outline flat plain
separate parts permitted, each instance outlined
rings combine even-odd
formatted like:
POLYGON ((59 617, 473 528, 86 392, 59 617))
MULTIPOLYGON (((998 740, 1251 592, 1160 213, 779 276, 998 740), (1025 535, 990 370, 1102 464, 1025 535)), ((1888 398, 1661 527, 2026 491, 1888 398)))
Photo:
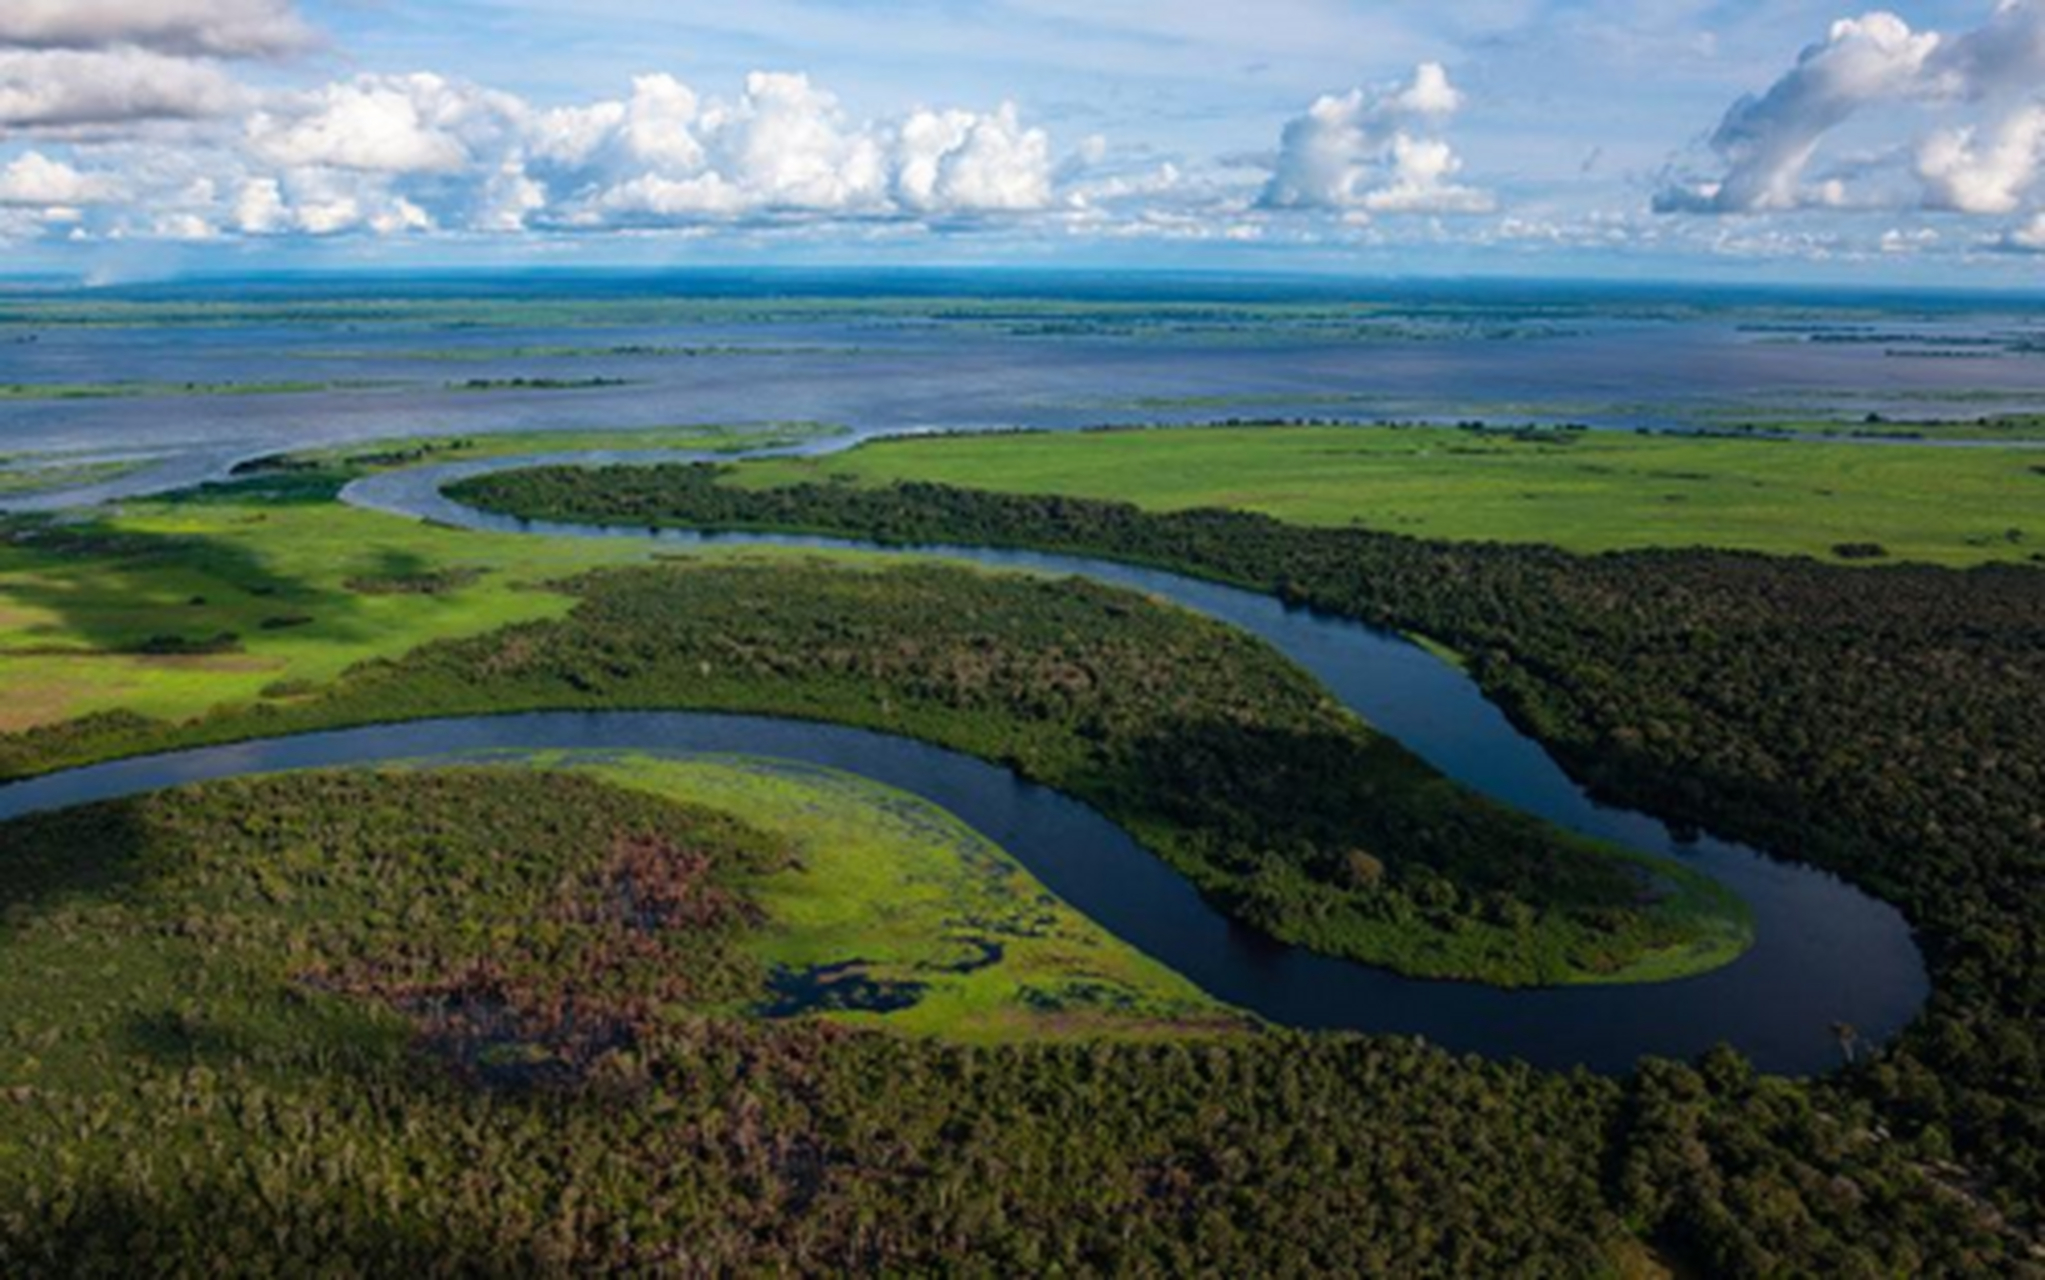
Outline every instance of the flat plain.
POLYGON ((1253 511, 1308 525, 1350 525, 1423 537, 1549 544, 1584 553, 1647 547, 1705 547, 1836 558, 1836 547, 1878 543, 1894 558, 1955 565, 2028 560, 2045 548, 2045 450, 1705 438, 1598 431, 1313 426, 1254 426, 994 434, 889 441, 822 458, 749 463, 736 482, 761 487, 814 479, 871 485, 916 480, 1021 494, 1054 493, 1128 501, 1158 512, 1206 507, 1253 511))

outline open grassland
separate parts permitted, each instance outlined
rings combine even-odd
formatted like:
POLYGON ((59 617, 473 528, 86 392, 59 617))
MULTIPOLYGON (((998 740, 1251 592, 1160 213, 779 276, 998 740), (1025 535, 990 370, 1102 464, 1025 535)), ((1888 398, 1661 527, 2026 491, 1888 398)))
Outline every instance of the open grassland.
POLYGON ((1249 427, 1129 430, 968 436, 878 442, 826 458, 748 463, 735 482, 764 488, 811 480, 873 485, 917 480, 1004 492, 1116 499, 1161 512, 1209 506, 1259 512, 1304 525, 1351 525, 1418 536, 1552 545, 1583 552, 1652 547, 1707 547, 1826 557, 1879 547, 1891 557, 1957 565, 2026 560, 2045 553, 2045 452, 1696 438, 1579 431, 1477 431, 1446 428, 1249 427))
POLYGON ((536 587, 541 580, 643 555, 642 548, 575 541, 481 536, 356 511, 315 495, 269 502, 258 488, 228 498, 134 504, 91 532, 48 522, 17 522, 0 550, 0 732, 118 708, 156 717, 185 717, 221 704, 255 701, 265 690, 317 686, 365 658, 398 655, 432 639, 477 633, 566 611, 567 599, 536 587))
POLYGON ((83 526, 46 518, 0 523, 0 734, 115 708, 153 717, 184 718, 216 707, 325 684, 358 661, 398 655, 426 642, 561 614, 568 602, 539 584, 601 565, 642 559, 646 551, 632 545, 475 534, 355 510, 333 500, 346 478, 392 467, 583 448, 719 450, 801 442, 836 430, 812 424, 769 424, 581 432, 560 431, 400 438, 255 460, 238 482, 125 505, 83 526))

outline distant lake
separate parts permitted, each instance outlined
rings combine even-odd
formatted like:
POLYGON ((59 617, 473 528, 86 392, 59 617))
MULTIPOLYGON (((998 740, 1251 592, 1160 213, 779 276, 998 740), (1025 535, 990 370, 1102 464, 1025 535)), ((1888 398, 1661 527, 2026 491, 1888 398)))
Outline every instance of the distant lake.
POLYGON ((271 281, 30 297, 0 293, 0 385, 313 385, 283 394, 176 394, 100 399, 0 399, 0 453, 150 454, 159 464, 127 489, 205 479, 250 454, 400 435, 805 419, 841 424, 862 432, 1304 417, 1349 420, 1577 421, 1616 428, 1736 424, 1748 411, 1959 418, 2045 407, 2045 317, 2033 304, 1984 299, 1636 290, 1574 286, 1373 287, 1219 280, 769 273, 398 282, 271 281), (572 389, 462 389, 517 378, 613 383, 572 389))

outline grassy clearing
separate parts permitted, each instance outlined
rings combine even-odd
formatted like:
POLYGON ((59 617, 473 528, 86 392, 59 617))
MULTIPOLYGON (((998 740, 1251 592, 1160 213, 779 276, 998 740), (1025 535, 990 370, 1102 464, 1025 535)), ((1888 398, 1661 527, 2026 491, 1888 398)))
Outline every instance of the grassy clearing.
POLYGON ((609 756, 590 763, 571 755, 536 756, 534 764, 588 771, 603 780, 723 812, 787 841, 796 852, 794 863, 746 883, 767 921, 746 943, 770 967, 793 974, 823 970, 891 990, 914 992, 913 1004, 889 1012, 823 1008, 815 1015, 837 1022, 978 1043, 1051 1038, 1140 1037, 1216 1032, 1248 1025, 1182 977, 1117 940, 1044 889, 1013 857, 947 813, 919 799, 849 775, 777 761, 609 756))
MULTIPOLYGON (((0 834, 14 861, 0 878, 12 922, 0 945, 0 1088, 49 1087, 60 1080, 113 1084, 133 1031, 195 989, 233 990, 202 1019, 221 1043, 261 1042, 295 1022, 308 972, 346 969, 307 956, 359 957, 394 946, 446 949, 447 977, 489 952, 491 937, 523 921, 544 934, 549 888, 591 844, 591 825, 636 831, 674 806, 722 818, 692 824, 683 845, 711 850, 718 884, 758 908, 743 926, 680 945, 736 948, 721 958, 693 954, 694 986, 659 994, 707 1016, 753 1017, 776 998, 764 979, 779 971, 850 965, 868 981, 912 994, 909 1005, 891 1012, 820 1008, 793 1016, 973 1043, 1226 1033, 1254 1025, 1061 903, 1005 852, 922 800, 854 778, 759 760, 553 753, 454 768, 432 762, 350 774, 328 771, 222 784, 106 806, 89 825, 97 834, 54 862, 30 833, 71 819, 38 819, 0 834), (549 818, 506 816, 462 832, 443 822, 472 792, 564 806, 549 818), (409 861, 392 833, 412 807, 423 853, 409 861), (658 808, 603 800, 613 787, 658 798, 658 808), (556 785, 563 773, 604 785, 592 790, 556 785), (190 862, 171 856, 210 829, 190 862), (344 819, 331 806, 346 802, 360 814, 344 819), (243 809, 256 826, 233 833, 243 809)), ((313 1008, 311 1022, 332 1027, 344 1010, 313 1008)), ((571 946, 554 959, 588 955, 571 946)))
POLYGON ((110 538, 72 538, 57 526, 0 545, 0 731, 116 708, 179 719, 221 704, 257 701, 266 689, 326 683, 363 658, 398 655, 432 639, 485 632, 515 622, 560 615, 570 602, 535 585, 544 579, 642 556, 643 548, 580 541, 477 535, 355 511, 327 501, 269 503, 254 489, 245 497, 193 503, 134 503, 106 523, 110 538), (439 591, 395 592, 387 584, 450 570, 462 570, 459 583, 439 591), (235 637, 227 652, 178 652, 158 642, 172 636, 196 648, 221 635, 235 637))
MULTIPOLYGON (((39 530, 0 544, 0 734, 116 709, 170 721, 328 686, 359 661, 399 656, 427 642, 483 634, 511 624, 563 616, 573 601, 542 584, 593 568, 644 561, 651 548, 628 541, 529 538, 446 529, 319 501, 272 504, 253 488, 207 501, 131 503, 96 527, 112 537, 67 537, 62 526, 14 526, 39 530)), ((711 557, 786 559, 775 553, 734 549, 711 557)))
POLYGON ((906 479, 1015 493, 1048 493, 1130 501, 1151 510, 1221 507, 1260 512, 1305 525, 1350 525, 1426 537, 1550 544, 1580 552, 1656 547, 1709 547, 1837 558, 1836 547, 1878 543, 1890 557, 1954 565, 2027 560, 2045 552, 2045 455, 2033 451, 1708 439, 1592 432, 1479 432, 1442 428, 1254 427, 1169 429, 934 438, 880 442, 826 458, 745 463, 735 482, 764 488, 817 479, 873 486, 906 479))

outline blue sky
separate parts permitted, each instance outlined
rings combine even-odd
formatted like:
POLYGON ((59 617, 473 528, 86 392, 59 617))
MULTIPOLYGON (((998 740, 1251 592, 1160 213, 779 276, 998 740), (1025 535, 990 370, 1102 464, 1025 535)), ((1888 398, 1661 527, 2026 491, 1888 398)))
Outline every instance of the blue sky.
POLYGON ((0 244, 11 267, 122 275, 196 268, 494 263, 973 262, 1322 270, 1411 275, 1482 273, 2035 285, 2045 261, 2045 0, 1975 0, 1866 9, 1824 3, 1576 0, 1350 3, 1333 0, 916 0, 682 0, 10 0, 0 8, 0 244))

